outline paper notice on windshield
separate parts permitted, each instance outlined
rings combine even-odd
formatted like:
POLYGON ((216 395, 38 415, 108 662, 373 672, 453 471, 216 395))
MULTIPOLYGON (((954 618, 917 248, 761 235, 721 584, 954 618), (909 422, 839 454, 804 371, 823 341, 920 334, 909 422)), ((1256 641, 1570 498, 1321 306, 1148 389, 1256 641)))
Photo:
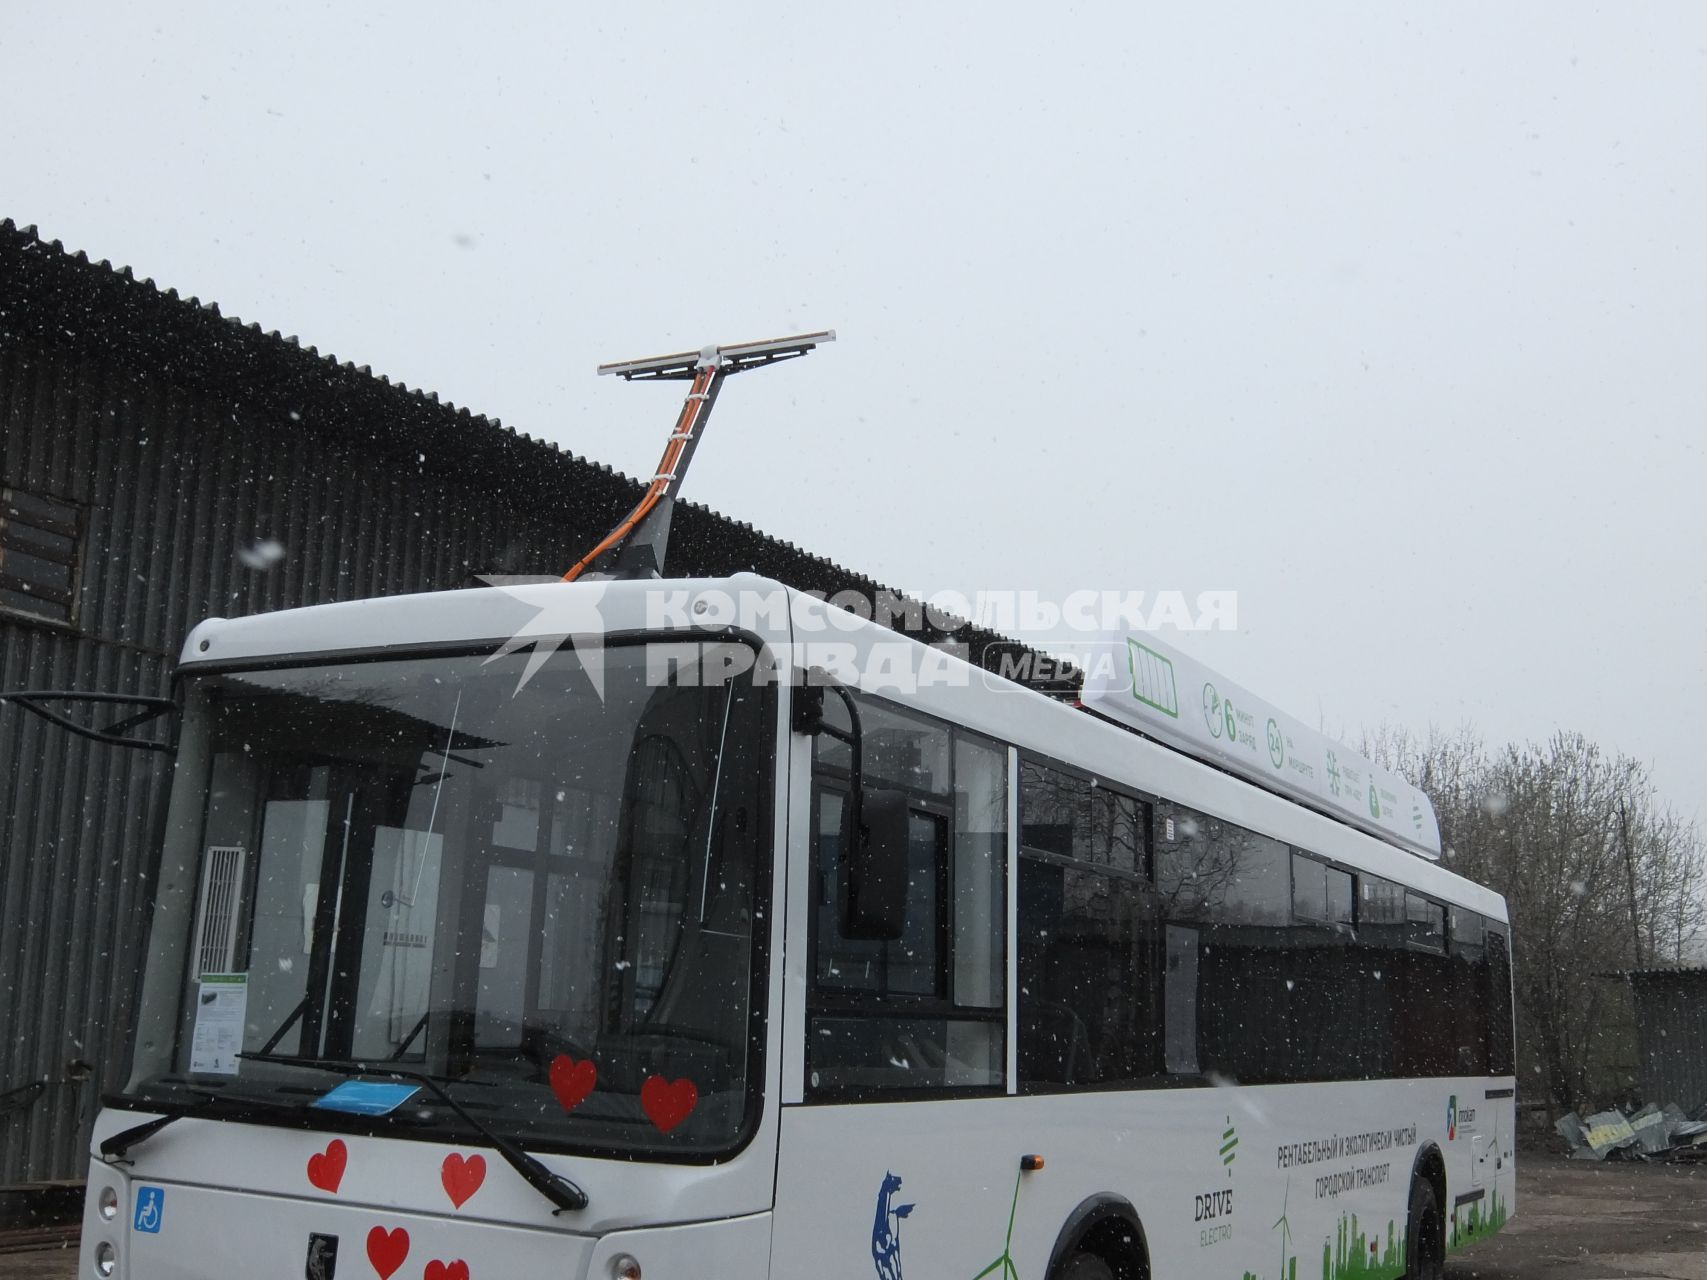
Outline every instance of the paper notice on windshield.
POLYGON ((239 1072, 237 1054, 242 1051, 247 999, 247 974, 203 974, 200 980, 192 1042, 190 1069, 192 1073, 235 1075, 239 1072))

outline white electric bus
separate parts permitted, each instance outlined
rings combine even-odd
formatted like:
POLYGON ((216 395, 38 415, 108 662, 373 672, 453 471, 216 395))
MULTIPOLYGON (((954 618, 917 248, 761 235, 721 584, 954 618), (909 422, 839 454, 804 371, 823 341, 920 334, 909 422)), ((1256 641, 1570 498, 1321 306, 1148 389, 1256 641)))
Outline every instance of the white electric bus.
MULTIPOLYGON (((81 1274, 132 1279, 682 1280, 767 1276, 805 1280, 1321 1280, 1440 1275, 1446 1250, 1494 1231, 1514 1210, 1511 986, 1504 902, 1411 849, 1086 708, 1043 696, 773 582, 729 580, 592 582, 446 592, 203 622, 188 639, 179 671, 182 723, 128 1079, 94 1127, 81 1274)), ((1205 709, 1243 742, 1241 723, 1206 691, 1205 709)), ((1132 668, 1132 696, 1156 703, 1152 672, 1132 668)))

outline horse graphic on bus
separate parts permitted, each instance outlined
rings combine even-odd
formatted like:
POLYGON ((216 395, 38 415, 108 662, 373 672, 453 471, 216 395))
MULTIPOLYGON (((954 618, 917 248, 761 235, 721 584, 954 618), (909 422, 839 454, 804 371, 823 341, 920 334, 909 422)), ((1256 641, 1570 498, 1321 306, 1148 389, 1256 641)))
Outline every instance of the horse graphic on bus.
POLYGON ((873 1261, 878 1280, 903 1280, 899 1234, 900 1220, 909 1216, 914 1204, 893 1205, 893 1197, 902 1185, 901 1177, 887 1171, 878 1192, 871 1244, 873 1261))

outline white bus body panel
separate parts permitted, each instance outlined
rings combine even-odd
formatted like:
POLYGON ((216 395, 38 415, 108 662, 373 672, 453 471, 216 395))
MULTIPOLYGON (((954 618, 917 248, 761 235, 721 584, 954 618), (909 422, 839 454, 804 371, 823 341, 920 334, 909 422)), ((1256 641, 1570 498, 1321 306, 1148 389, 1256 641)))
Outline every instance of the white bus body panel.
POLYGON ((1459 1219, 1476 1203, 1511 1212, 1515 1201, 1511 1099, 1483 1101, 1490 1082, 1478 1079, 1173 1089, 933 1102, 791 1107, 784 1110, 771 1276, 850 1280, 889 1280, 875 1256, 894 1247, 895 1273, 971 1280, 1002 1255, 1017 1180, 1011 1257, 1021 1278, 1042 1280, 1064 1225, 1082 1203, 1111 1194, 1130 1202, 1145 1234, 1155 1280, 1291 1280, 1295 1277, 1400 1275, 1411 1173, 1424 1146, 1435 1145, 1445 1160, 1449 1203, 1469 1195, 1459 1219), (1449 1112, 1468 1108, 1503 1159, 1479 1188, 1473 1178, 1473 1136, 1462 1123, 1449 1138, 1449 1112), (1026 1153, 1045 1157, 1043 1170, 1021 1174, 1018 1161, 1026 1153), (1350 1252, 1369 1253, 1374 1253, 1361 1272, 1344 1265, 1350 1252), (893 1177, 886 1221, 879 1222, 879 1196, 893 1177), (1237 1139, 1227 1159, 1222 1153, 1228 1128, 1237 1139))
MULTIPOLYGON (((1177 1088, 831 1106, 804 1104, 804 1047, 797 1031, 788 1035, 771 1276, 898 1280, 904 1274, 973 1280, 1002 1256, 1010 1206, 1015 1206, 1011 1259, 1023 1280, 1042 1280, 1063 1227, 1080 1204, 1107 1194, 1129 1200, 1146 1236, 1155 1280, 1291 1280, 1321 1276, 1325 1246, 1330 1270, 1366 1279, 1399 1275, 1412 1169, 1426 1146, 1439 1149, 1447 1172, 1447 1243, 1475 1205, 1515 1210, 1513 1081, 1477 1077, 1216 1088, 1177 1088), (1473 1136, 1487 1141, 1487 1181, 1476 1184, 1473 1136), (1374 1265, 1350 1266, 1353 1241, 1375 1245, 1374 1265), (1044 1170, 1021 1175, 1018 1160, 1029 1153, 1045 1157, 1044 1170), (1283 1168, 1283 1150, 1312 1143, 1310 1154, 1283 1168), (879 1224, 879 1198, 889 1178, 900 1178, 879 1224), (1230 1164, 1220 1154, 1229 1127, 1238 1139, 1230 1164), (1282 1258, 1282 1214, 1291 1246, 1282 1258)), ((1091 715, 949 659, 959 677, 900 691, 883 679, 849 679, 850 684, 1112 782, 1164 797, 1503 921, 1507 912, 1500 896, 1440 866, 1091 715)), ((810 758, 798 751, 790 800, 786 1026, 806 1025, 810 885, 810 758)), ((874 624, 836 625, 831 635, 851 648, 850 673, 893 672, 877 650, 897 643, 894 633, 874 624)), ((829 607, 800 599, 794 617, 829 607)), ((1010 979, 1010 1050, 1016 992, 1010 979)))

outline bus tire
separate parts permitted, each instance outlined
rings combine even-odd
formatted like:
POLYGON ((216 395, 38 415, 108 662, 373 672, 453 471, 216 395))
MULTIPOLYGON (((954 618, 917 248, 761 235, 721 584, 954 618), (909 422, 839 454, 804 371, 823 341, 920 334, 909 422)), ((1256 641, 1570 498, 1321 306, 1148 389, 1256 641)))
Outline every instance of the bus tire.
POLYGON ((1445 1244, 1444 1220, 1436 1192, 1430 1180, 1424 1177, 1417 1177, 1412 1180, 1405 1243, 1406 1265, 1405 1275, 1408 1280, 1443 1280, 1445 1244))
POLYGON ((1116 1280, 1115 1273, 1109 1263, 1098 1254, 1085 1252, 1072 1254, 1058 1274, 1058 1280, 1116 1280))
POLYGON ((1093 1196, 1081 1203, 1066 1220, 1057 1238, 1045 1272, 1049 1280, 1149 1280, 1149 1266, 1147 1242, 1140 1222, 1129 1200, 1107 1193, 1093 1196))

